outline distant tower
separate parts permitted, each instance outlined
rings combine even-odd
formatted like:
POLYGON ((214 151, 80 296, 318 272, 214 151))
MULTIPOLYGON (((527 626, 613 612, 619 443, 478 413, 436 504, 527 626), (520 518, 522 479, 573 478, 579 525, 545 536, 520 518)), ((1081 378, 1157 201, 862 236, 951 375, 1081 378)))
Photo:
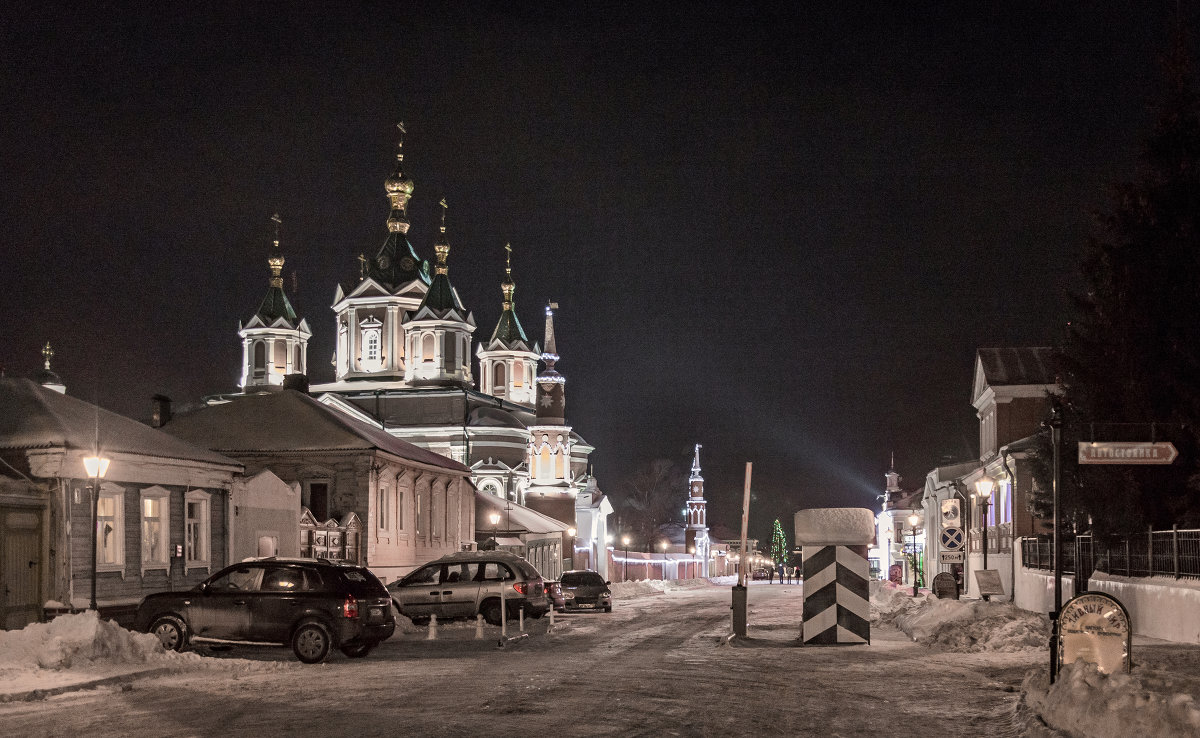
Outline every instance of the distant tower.
POLYGON ((537 504, 539 498, 561 498, 565 495, 573 495, 577 492, 571 462, 575 439, 565 421, 565 378, 555 370, 555 364, 559 357, 556 352, 553 322, 553 310, 557 308, 557 303, 549 303, 546 308, 545 345, 542 358, 546 365, 537 378, 535 422, 528 427, 530 435, 528 458, 530 485, 526 494, 526 504, 561 520, 569 519, 563 513, 539 508, 537 504))
POLYGON ((899 484, 901 478, 894 468, 894 452, 891 456, 891 463, 888 471, 885 475, 886 485, 883 497, 884 501, 884 509, 888 509, 890 503, 899 497, 901 490, 899 484))
POLYGON ((685 537, 685 550, 693 554, 701 563, 701 576, 705 577, 709 576, 709 554, 711 546, 706 521, 706 501, 703 496, 704 488, 699 458, 700 444, 696 444, 694 459, 689 480, 689 496, 687 502, 687 523, 685 537))
POLYGON ((275 224, 275 235, 268 263, 271 273, 268 291, 254 315, 243 326, 239 321, 239 333, 243 346, 243 366, 240 386, 246 391, 266 389, 283 386, 285 375, 306 375, 306 360, 307 342, 312 335, 306 320, 298 317, 283 289, 282 269, 285 261, 281 251, 279 233, 281 220, 276 213, 271 219, 275 224))
POLYGON ((480 362, 480 388, 485 393, 524 405, 533 406, 536 398, 535 378, 538 356, 536 344, 531 345, 515 313, 513 298, 516 286, 512 278, 511 257, 512 247, 506 244, 506 276, 501 286, 503 294, 502 313, 491 338, 486 345, 481 344, 476 352, 480 362))
POLYGON ((60 377, 51 368, 50 362, 55 353, 48 341, 42 350, 42 354, 44 359, 44 366, 37 376, 37 383, 61 394, 65 394, 65 386, 60 377))
MULTIPOLYGON (((443 212, 439 238, 435 246, 437 262, 435 273, 423 300, 416 310, 406 314, 402 324, 408 344, 407 351, 409 359, 405 368, 404 380, 411 385, 451 385, 470 386, 473 382, 470 348, 476 323, 472 315, 466 311, 457 292, 450 283, 447 264, 450 247, 446 234, 445 213, 447 206, 444 198, 441 202, 443 212)), ((370 345, 364 345, 364 356, 370 351, 370 345)))

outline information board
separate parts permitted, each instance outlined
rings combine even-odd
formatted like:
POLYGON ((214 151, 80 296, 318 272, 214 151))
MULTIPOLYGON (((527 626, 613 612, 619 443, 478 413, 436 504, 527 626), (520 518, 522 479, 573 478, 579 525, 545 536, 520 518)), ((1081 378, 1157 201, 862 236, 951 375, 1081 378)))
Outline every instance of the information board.
POLYGON ((1091 592, 1074 597, 1063 606, 1059 619, 1059 664, 1066 664, 1078 660, 1095 664, 1102 673, 1112 673, 1119 670, 1129 671, 1131 663, 1131 622, 1127 611, 1117 599, 1105 593, 1091 592))
POLYGON ((935 596, 941 599, 959 599, 959 586, 957 581, 953 575, 943 571, 935 576, 932 583, 932 588, 935 596))
POLYGON ((974 570, 979 596, 1005 595, 998 570, 974 570))

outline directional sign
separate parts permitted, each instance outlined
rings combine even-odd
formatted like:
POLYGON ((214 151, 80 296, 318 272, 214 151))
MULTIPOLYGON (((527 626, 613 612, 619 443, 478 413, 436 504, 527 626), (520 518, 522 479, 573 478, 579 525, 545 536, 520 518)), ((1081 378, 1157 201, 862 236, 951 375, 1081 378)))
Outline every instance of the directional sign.
POLYGON ((1169 442, 1078 442, 1078 464, 1121 464, 1164 465, 1171 464, 1178 455, 1177 448, 1169 442))
POLYGON ((960 551, 958 552, 939 552, 940 563, 945 564, 952 564, 956 563, 960 564, 965 562, 965 554, 960 551))
POLYGON ((947 527, 942 530, 941 535, 941 546, 948 551, 956 551, 962 548, 965 540, 962 528, 956 527, 947 527))

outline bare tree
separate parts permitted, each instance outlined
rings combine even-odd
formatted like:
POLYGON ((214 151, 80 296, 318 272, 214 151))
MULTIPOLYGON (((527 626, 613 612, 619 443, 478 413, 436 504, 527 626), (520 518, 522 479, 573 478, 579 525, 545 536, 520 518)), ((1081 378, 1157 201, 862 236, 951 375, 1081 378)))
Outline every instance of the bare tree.
POLYGON ((626 493, 621 512, 624 526, 633 539, 634 546, 649 550, 659 526, 676 520, 685 502, 687 491, 685 475, 670 459, 657 459, 638 469, 625 486, 626 493))

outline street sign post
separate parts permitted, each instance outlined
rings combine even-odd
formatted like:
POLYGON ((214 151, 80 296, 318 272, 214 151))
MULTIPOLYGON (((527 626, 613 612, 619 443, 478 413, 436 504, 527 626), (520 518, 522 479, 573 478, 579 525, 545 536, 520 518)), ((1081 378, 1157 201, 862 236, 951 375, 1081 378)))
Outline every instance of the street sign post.
POLYGON ((940 563, 945 564, 960 564, 965 563, 965 555, 963 551, 951 552, 946 552, 944 551, 939 553, 940 559, 940 563))
POLYGON ((1167 465, 1172 463, 1178 455, 1176 447, 1171 442, 1078 442, 1078 464, 1127 464, 1150 465, 1167 465))

